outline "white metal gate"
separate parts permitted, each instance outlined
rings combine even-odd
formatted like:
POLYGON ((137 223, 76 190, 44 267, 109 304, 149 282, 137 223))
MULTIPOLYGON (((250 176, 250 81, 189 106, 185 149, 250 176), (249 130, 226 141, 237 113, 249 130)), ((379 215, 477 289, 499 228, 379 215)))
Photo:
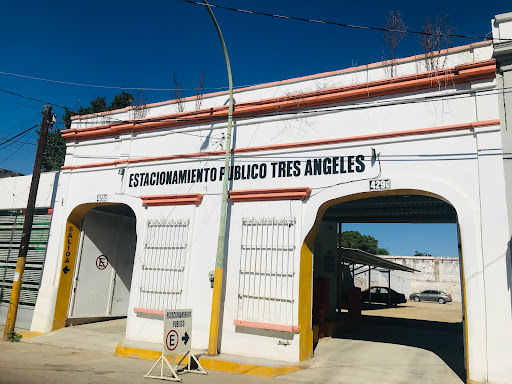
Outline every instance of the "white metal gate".
POLYGON ((144 245, 144 254, 142 262, 142 273, 138 303, 139 308, 155 310, 161 310, 179 308, 182 304, 183 283, 186 260, 189 220, 148 220, 144 245))
POLYGON ((238 310, 237 319, 242 320, 289 325, 293 325, 293 297, 295 268, 294 263, 296 218, 244 218, 242 224, 242 234, 240 264, 238 299, 238 310))
POLYGON ((73 288, 69 310, 69 318, 79 318, 121 316, 127 316, 136 241, 135 218, 101 211, 92 210, 84 217, 79 247, 77 265, 73 282, 73 288))

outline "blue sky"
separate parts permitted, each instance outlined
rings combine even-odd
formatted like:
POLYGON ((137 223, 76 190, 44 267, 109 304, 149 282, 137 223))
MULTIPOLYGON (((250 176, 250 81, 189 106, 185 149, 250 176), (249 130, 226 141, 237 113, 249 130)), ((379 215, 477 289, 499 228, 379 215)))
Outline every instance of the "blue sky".
POLYGON ((429 254, 440 257, 458 257, 457 234, 456 224, 410 224, 404 223, 382 224, 351 224, 347 223, 342 225, 342 231, 358 231, 365 235, 370 235, 374 237, 379 241, 378 245, 382 248, 388 249, 390 254, 396 256, 413 256, 416 251, 429 254))
MULTIPOLYGON (((0 18, 0 71, 55 80, 107 86, 173 88, 173 72, 185 90, 195 88, 203 70, 206 74, 205 87, 208 92, 226 88, 227 84, 224 60, 214 28, 205 9, 176 0, 160 1, 89 1, 41 1, 3 2, 0 18)), ((258 84, 375 62, 382 59, 383 36, 380 32, 278 19, 214 9, 227 43, 231 61, 235 86, 258 84)), ((512 10, 510 1, 479 1, 451 2, 431 0, 422 7, 419 2, 403 1, 384 2, 378 1, 356 2, 319 0, 315 1, 291 0, 270 1, 266 0, 211 0, 211 3, 273 13, 353 24, 383 26, 390 10, 400 10, 410 30, 419 30, 426 17, 449 14, 456 33, 484 36, 491 30, 490 21, 495 14, 512 10)), ((105 96, 109 102, 119 90, 62 85, 0 74, 0 89, 74 108, 85 106, 96 96, 105 96)), ((0 92, 0 137, 9 137, 39 122, 43 104, 0 92)), ((0 167, 31 174, 35 148, 36 133, 20 137, 18 144, 0 147, 0 167)), ((410 34, 398 48, 398 57, 421 53, 421 49, 416 36, 410 34)), ((148 101, 155 102, 173 98, 171 91, 146 92, 148 101)), ((453 45, 467 44, 476 40, 455 38, 453 45)), ((60 116, 63 109, 54 108, 54 112, 60 116)))
MULTIPOLYGON (((205 92, 211 92, 228 87, 223 54, 213 25, 205 9, 176 0, 158 1, 27 1, 3 1, 0 17, 0 72, 4 72, 62 81, 104 86, 146 88, 173 88, 173 72, 185 90, 185 96, 193 93, 201 74, 205 70, 205 92)), ((230 57, 235 87, 239 87, 307 75, 375 62, 382 59, 384 45, 382 32, 346 28, 244 14, 220 9, 213 9, 224 34, 230 57)), ((419 30, 426 18, 449 14, 456 34, 485 36, 491 31, 491 20, 495 14, 512 11, 510 0, 452 2, 433 0, 424 3, 408 0, 355 2, 327 0, 308 1, 300 0, 212 0, 210 3, 264 12, 345 23, 383 27, 389 11, 400 10, 409 30, 419 30)), ((122 90, 63 85, 0 74, 0 89, 75 109, 88 103, 98 96, 106 97, 108 102, 122 90)), ((0 91, 0 140, 17 134, 38 123, 44 104, 14 96, 0 91)), ((36 134, 34 130, 18 138, 18 142, 0 147, 0 167, 28 174, 32 172, 35 149, 36 134)), ((411 254, 415 249, 438 255, 437 247, 427 235, 424 243, 417 242, 408 248, 398 248, 399 239, 403 239, 402 230, 381 229, 377 226, 369 226, 382 245, 390 238, 390 252, 397 254, 411 254)), ((421 53, 417 35, 408 35, 398 48, 398 56, 403 57, 421 53)), ((172 99, 172 91, 147 91, 148 103, 172 99)), ((447 232, 446 248, 439 248, 439 255, 453 256, 453 237, 447 232)), ((451 45, 463 45, 479 40, 456 38, 451 45)), ((64 111, 55 106, 54 111, 59 117, 64 111)), ((436 229, 440 237, 446 231, 436 229)))

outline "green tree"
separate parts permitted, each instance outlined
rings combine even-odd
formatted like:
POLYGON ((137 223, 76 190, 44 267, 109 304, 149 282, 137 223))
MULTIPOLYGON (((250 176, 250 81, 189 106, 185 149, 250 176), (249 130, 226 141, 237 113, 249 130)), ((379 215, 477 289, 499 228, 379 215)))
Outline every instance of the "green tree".
POLYGON ((66 150, 66 141, 62 138, 60 128, 52 131, 48 132, 48 134, 44 153, 41 168, 42 171, 57 171, 61 168, 64 163, 66 150))
POLYGON ((386 249, 378 247, 378 240, 371 236, 367 235, 363 235, 357 231, 343 231, 341 237, 342 247, 357 249, 359 249, 372 254, 389 255, 389 253, 386 249))
MULTIPOLYGON (((107 106, 106 99, 105 97, 98 97, 90 102, 90 107, 80 107, 76 113, 66 108, 64 114, 61 116, 65 129, 71 128, 71 117, 77 115, 83 115, 121 109, 130 106, 135 100, 132 94, 124 91, 122 93, 114 96, 113 100, 109 106, 107 106)), ((64 163, 66 150, 66 145, 65 141, 61 136, 61 130, 59 129, 49 131, 41 169, 44 171, 58 171, 64 163)))
POLYGON ((121 109, 126 107, 132 105, 135 100, 134 96, 130 93, 126 92, 123 91, 120 95, 115 95, 112 102, 108 108, 107 109, 108 111, 112 110, 121 109))
POLYGON ((428 257, 432 256, 432 255, 428 253, 418 252, 420 251, 415 251, 414 257, 415 256, 428 256, 428 257))

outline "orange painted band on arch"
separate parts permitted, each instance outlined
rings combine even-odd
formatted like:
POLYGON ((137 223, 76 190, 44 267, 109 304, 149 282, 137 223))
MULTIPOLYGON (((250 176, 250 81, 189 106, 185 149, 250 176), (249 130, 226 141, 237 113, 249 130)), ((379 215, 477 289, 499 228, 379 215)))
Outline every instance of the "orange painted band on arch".
MULTIPOLYGON (((498 119, 481 121, 429 128, 417 129, 364 135, 312 141, 291 143, 287 143, 264 146, 260 146, 240 148, 236 148, 231 151, 232 154, 289 149, 348 143, 354 142, 393 138, 398 137, 420 135, 474 129, 474 128, 499 125, 501 121, 498 119)), ((63 166, 61 170, 73 170, 132 164, 161 161, 168 161, 178 159, 194 158, 216 156, 221 156, 225 154, 224 150, 174 155, 154 157, 148 157, 132 159, 126 159, 107 162, 83 164, 79 165, 63 166)))

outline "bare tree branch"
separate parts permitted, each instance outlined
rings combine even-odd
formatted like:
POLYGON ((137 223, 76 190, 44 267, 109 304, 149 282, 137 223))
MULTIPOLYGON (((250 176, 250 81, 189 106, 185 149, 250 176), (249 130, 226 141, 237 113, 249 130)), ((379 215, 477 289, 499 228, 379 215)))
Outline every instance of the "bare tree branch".
POLYGON ((422 27, 422 31, 426 33, 425 35, 421 35, 419 39, 420 44, 425 55, 425 66, 427 71, 437 71, 445 67, 446 56, 443 57, 443 49, 446 50, 450 47, 452 41, 449 35, 454 32, 454 28, 451 24, 449 15, 444 16, 438 16, 434 19, 427 19, 427 20, 422 27))
POLYGON ((137 90, 133 104, 133 114, 135 119, 141 119, 145 117, 146 117, 148 110, 146 97, 143 91, 139 90, 137 90))
POLYGON ((197 110, 201 109, 202 102, 203 96, 203 91, 205 75, 205 71, 203 71, 201 75, 200 79, 198 83, 196 95, 195 108, 197 110))
POLYGON ((173 92, 176 106, 178 112, 184 112, 184 104, 181 93, 182 89, 183 89, 181 85, 179 84, 175 73, 173 73, 173 77, 175 88, 173 92))
POLYGON ((387 57, 391 64, 389 68, 389 76, 394 77, 397 75, 396 70, 396 66, 395 62, 397 54, 397 48, 406 35, 407 26, 403 20, 402 15, 399 11, 394 12, 390 11, 387 17, 386 22, 386 31, 384 36, 385 44, 385 51, 384 53, 387 57))

